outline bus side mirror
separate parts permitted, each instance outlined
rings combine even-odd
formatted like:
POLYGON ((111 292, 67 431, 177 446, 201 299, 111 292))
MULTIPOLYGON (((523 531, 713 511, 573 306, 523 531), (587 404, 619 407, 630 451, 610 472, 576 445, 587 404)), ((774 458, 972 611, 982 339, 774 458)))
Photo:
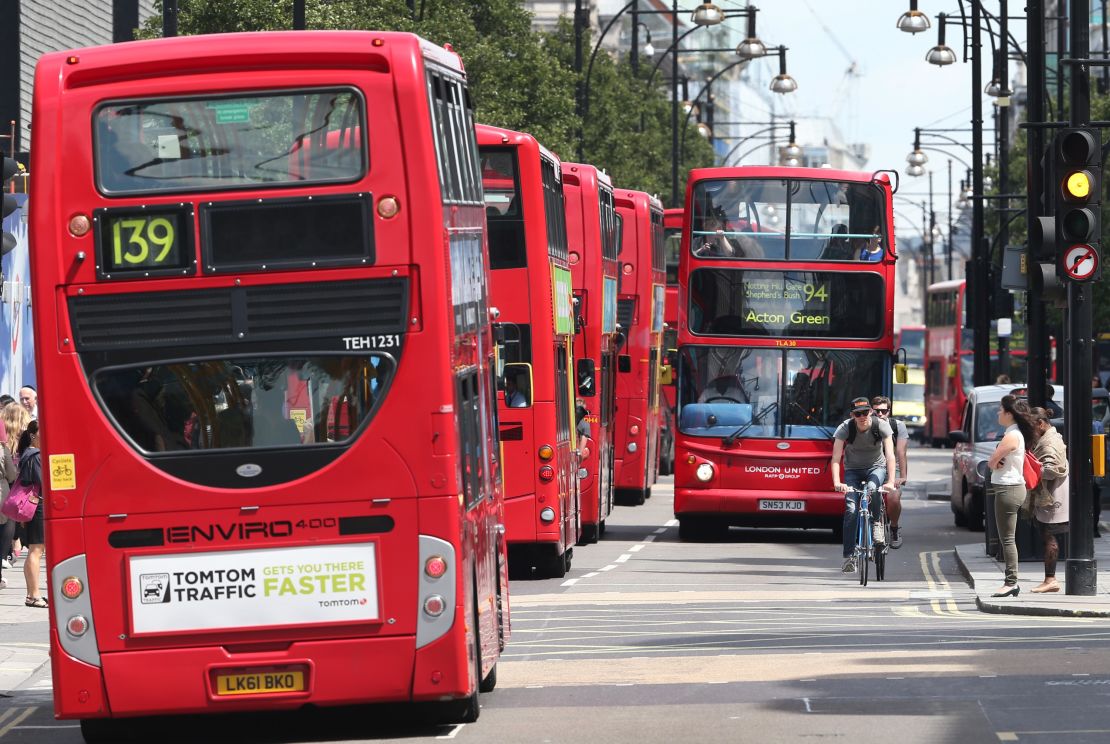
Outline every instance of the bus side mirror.
POLYGON ((618 371, 624 373, 631 372, 631 357, 628 355, 619 355, 617 360, 618 364, 618 371))
POLYGON ((595 365, 592 359, 585 358, 577 360, 577 378, 578 394, 585 396, 593 396, 596 394, 595 377, 595 365))
POLYGON ((908 372, 907 365, 899 363, 900 364, 895 364, 894 368, 895 382, 899 384, 906 384, 908 380, 908 372))
POLYGON ((957 378, 957 367, 955 363, 950 363, 947 367, 947 378, 957 378))
POLYGON ((673 368, 669 365, 662 365, 659 369, 659 383, 662 385, 672 385, 674 382, 673 368))

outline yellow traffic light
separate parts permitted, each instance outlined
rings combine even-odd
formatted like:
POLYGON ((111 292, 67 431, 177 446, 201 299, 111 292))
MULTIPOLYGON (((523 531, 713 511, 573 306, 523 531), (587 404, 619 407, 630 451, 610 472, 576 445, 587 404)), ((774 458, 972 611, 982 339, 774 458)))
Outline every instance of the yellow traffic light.
POLYGON ((1090 195, 1091 189, 1091 181, 1090 174, 1085 171, 1076 171, 1067 176, 1064 186, 1066 194, 1073 199, 1085 199, 1090 195))

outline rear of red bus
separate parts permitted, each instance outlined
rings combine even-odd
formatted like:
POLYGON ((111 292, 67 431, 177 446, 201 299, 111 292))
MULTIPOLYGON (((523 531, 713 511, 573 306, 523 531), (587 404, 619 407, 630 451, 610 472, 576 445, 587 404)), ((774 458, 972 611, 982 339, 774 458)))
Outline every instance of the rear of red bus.
POLYGON ((676 392, 674 364, 677 360, 678 310, 678 275, 680 251, 683 229, 683 208, 670 208, 664 210, 664 254, 666 277, 663 338, 662 343, 663 363, 665 367, 661 388, 660 423, 659 471, 661 475, 674 474, 674 437, 676 417, 676 392))
POLYGON ((690 174, 679 273, 679 336, 678 427, 676 437, 675 512, 683 539, 720 535, 729 525, 827 527, 839 530, 844 498, 832 490, 829 466, 835 428, 848 417, 851 398, 891 393, 895 248, 890 185, 885 176, 821 169, 742 167, 694 170, 690 174))
POLYGON ((589 164, 562 163, 562 171, 566 210, 567 240, 574 298, 575 326, 574 352, 576 393, 587 412, 585 418, 594 447, 588 447, 583 465, 588 474, 579 482, 584 531, 588 540, 600 537, 613 504, 613 463, 612 422, 614 411, 617 343, 616 338, 618 279, 617 259, 619 235, 618 221, 613 202, 613 190, 608 176, 589 164))
POLYGON ((642 503, 650 494, 657 475, 660 421, 659 377, 665 291, 665 277, 663 261, 663 214, 661 202, 643 192, 618 189, 614 193, 617 213, 622 219, 622 243, 620 253, 620 284, 618 298, 618 323, 625 340, 617 359, 616 411, 613 430, 614 470, 613 476, 616 498, 621 503, 642 503))
POLYGON ((579 538, 577 473, 578 467, 572 422, 573 402, 570 377, 573 322, 571 311, 571 280, 567 262, 566 235, 559 161, 530 135, 479 124, 476 130, 482 167, 491 275, 490 301, 498 310, 502 339, 503 391, 498 397, 499 428, 505 462, 506 530, 512 566, 535 567, 542 575, 562 577, 570 565, 573 547, 579 538))
POLYGON ((966 281, 961 279, 936 283, 928 287, 926 297, 926 321, 924 362, 925 376, 925 409, 926 421, 922 439, 935 447, 948 445, 948 432, 961 428, 963 409, 967 399, 965 388, 970 386, 970 373, 966 385, 961 378, 961 340, 965 315, 964 308, 966 281))
POLYGON ((481 187, 466 82, 457 56, 406 33, 312 32, 186 37, 44 55, 36 70, 32 254, 44 458, 55 715, 81 719, 87 735, 102 734, 100 719, 390 701, 452 701, 450 715, 472 721, 482 680, 490 681, 508 630, 507 579, 493 398, 481 187))

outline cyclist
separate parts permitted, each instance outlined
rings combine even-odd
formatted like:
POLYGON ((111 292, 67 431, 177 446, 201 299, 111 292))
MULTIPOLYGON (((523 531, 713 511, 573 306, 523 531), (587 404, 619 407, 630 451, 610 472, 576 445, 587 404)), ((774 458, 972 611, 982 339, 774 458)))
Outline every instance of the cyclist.
POLYGON ((895 490, 886 494, 885 501, 891 527, 890 548, 899 549, 903 543, 899 528, 901 508, 900 496, 902 488, 908 480, 908 462, 907 458, 908 440, 908 431, 903 421, 891 418, 892 403, 889 397, 879 395, 871 399, 873 414, 889 423, 893 432, 896 468, 895 490))
MULTIPOLYGON (((877 490, 888 492, 894 490, 895 457, 892 431, 889 424, 880 418, 872 416, 872 407, 867 397, 856 397, 851 402, 851 417, 840 424, 834 434, 834 443, 830 468, 834 489, 845 494, 845 511, 843 521, 843 572, 852 573, 857 570, 853 553, 855 546, 855 519, 861 496, 854 489, 863 481, 877 490), (842 482, 840 464, 842 456, 844 460, 844 479, 842 482)), ((880 517, 880 499, 873 497, 870 501, 871 512, 877 521, 880 517)))

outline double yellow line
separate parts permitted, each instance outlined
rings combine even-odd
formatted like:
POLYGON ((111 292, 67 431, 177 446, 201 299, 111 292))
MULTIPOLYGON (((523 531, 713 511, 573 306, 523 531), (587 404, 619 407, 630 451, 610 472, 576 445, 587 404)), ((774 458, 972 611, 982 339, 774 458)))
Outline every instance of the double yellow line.
MULTIPOLYGON (((919 552, 920 565, 929 589, 938 592, 951 592, 951 586, 945 577, 940 567, 940 551, 919 552)), ((962 612, 951 597, 942 599, 938 598, 931 600, 931 606, 934 613, 943 616, 967 616, 967 613, 962 612)))
POLYGON ((20 708, 16 707, 10 708, 0 713, 0 738, 4 737, 14 728, 20 724, 37 710, 37 707, 33 706, 28 708, 20 708))

